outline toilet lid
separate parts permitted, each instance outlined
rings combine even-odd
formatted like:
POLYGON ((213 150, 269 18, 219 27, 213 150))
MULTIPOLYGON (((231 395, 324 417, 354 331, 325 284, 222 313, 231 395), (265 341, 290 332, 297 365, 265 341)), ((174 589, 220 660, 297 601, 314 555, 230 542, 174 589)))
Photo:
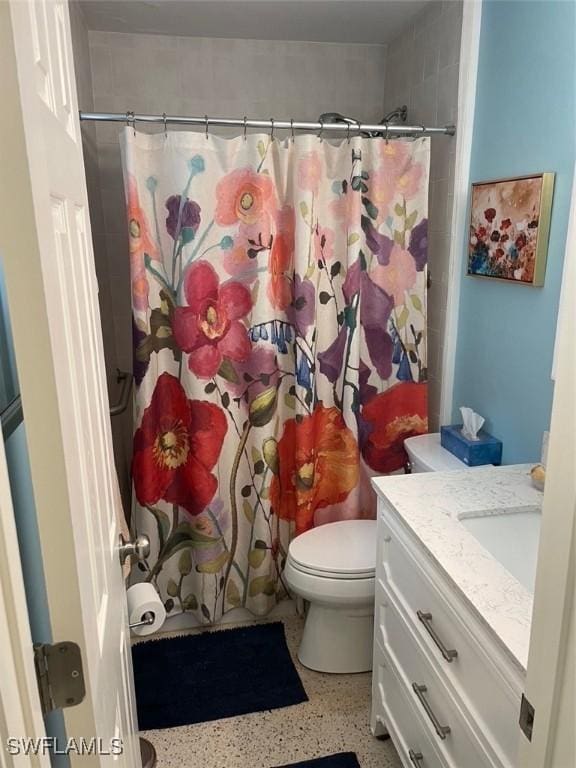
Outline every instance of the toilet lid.
POLYGON ((289 558, 295 566, 309 572, 316 572, 338 578, 374 577, 376 558, 376 528, 377 524, 375 520, 351 520, 326 524, 310 530, 298 536, 289 544, 289 558))

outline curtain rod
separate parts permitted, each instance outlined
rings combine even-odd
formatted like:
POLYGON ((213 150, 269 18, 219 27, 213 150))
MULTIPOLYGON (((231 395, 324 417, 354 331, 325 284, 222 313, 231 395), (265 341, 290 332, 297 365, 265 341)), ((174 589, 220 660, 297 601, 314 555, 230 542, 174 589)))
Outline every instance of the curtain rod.
POLYGON ((166 115, 140 114, 131 112, 123 113, 79 112, 80 121, 109 122, 120 122, 134 126, 136 122, 162 125, 178 124, 202 126, 207 130, 212 126, 252 128, 275 130, 331 132, 345 132, 350 135, 356 135, 360 133, 374 133, 393 136, 429 136, 442 135, 455 136, 456 128, 453 124, 442 127, 408 126, 401 124, 373 124, 338 122, 328 123, 288 120, 208 117, 210 116, 199 117, 166 115))

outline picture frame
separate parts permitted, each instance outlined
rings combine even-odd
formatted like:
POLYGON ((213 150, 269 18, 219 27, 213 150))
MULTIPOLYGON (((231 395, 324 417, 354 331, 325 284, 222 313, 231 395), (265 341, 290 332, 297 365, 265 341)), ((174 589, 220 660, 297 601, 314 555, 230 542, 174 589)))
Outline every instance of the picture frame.
POLYGON ((475 182, 471 185, 470 220, 468 246, 467 275, 540 288, 544 283, 547 258, 555 174, 551 172, 542 172, 528 175, 475 182))

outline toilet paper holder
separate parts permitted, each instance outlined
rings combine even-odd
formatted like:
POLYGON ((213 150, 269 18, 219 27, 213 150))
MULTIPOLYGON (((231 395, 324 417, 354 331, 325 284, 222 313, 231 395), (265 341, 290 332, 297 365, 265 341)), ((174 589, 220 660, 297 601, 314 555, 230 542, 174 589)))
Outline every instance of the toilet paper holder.
POLYGON ((150 625, 154 622, 155 618, 154 614, 149 611, 144 613, 141 620, 137 622, 131 623, 129 624, 129 628, 131 629, 142 626, 150 625))
POLYGON ((133 540, 126 540, 122 534, 120 536, 118 551, 121 565, 123 565, 126 559, 133 557, 136 557, 140 561, 146 560, 150 553, 150 541, 148 536, 142 533, 133 540))

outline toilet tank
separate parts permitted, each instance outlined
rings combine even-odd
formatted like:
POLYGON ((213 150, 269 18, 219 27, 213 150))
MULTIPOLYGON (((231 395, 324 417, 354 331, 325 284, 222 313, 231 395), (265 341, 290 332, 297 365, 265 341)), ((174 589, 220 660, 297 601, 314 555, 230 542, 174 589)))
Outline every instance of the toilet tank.
POLYGON ((408 455, 412 473, 458 470, 469 469, 469 467, 440 445, 440 433, 431 433, 408 438, 403 442, 408 455))

